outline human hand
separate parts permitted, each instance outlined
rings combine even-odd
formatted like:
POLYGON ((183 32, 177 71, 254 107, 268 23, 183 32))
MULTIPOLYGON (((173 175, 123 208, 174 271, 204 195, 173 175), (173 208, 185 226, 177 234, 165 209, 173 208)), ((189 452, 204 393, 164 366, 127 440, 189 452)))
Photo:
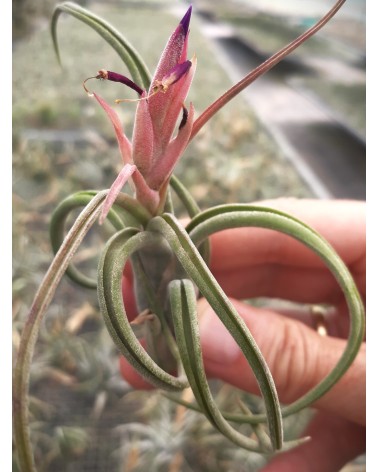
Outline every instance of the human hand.
MULTIPOLYGON (((270 230, 251 228, 240 228, 221 232, 211 237, 211 270, 247 325, 264 355, 275 381, 280 400, 284 403, 291 403, 317 384, 328 374, 344 351, 349 322, 344 297, 337 283, 319 258, 307 248, 288 236, 270 230), (256 297, 267 297, 311 304, 332 304, 335 312, 327 320, 327 336, 322 337, 314 329, 314 319, 309 312, 307 316, 296 312, 253 307, 238 301, 256 297)), ((314 405, 319 410, 304 434, 311 436, 312 440, 290 451, 277 455, 263 471, 267 472, 308 471, 336 472, 347 462, 363 452, 365 447, 365 345, 363 345, 356 359, 349 370, 335 386, 314 405)), ((330 242, 351 271, 362 297, 365 297, 365 206, 363 202, 282 199, 262 203, 263 205, 285 211, 310 225, 330 242)), ((248 392, 259 394, 259 388, 247 362, 236 343, 203 298, 198 305, 204 362, 208 376, 218 378, 248 392)), ((136 387, 142 388, 147 386, 125 361, 121 361, 121 371, 126 379, 136 387)))

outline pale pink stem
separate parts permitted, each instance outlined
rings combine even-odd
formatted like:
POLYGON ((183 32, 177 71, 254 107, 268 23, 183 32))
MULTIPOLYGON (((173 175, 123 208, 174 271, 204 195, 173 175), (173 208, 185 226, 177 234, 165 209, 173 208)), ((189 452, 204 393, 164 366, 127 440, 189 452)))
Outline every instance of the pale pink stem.
POLYGON ((118 195, 121 191, 123 187, 132 174, 137 170, 135 165, 126 164, 122 169, 113 183, 105 200, 103 205, 101 214, 99 218, 99 224, 102 225, 107 216, 112 206, 118 195))
POLYGON ((259 66, 248 74, 208 107, 194 122, 191 135, 190 140, 195 136, 208 120, 233 98, 260 76, 269 70, 319 30, 332 18, 345 2, 347 0, 339 0, 334 6, 321 20, 308 30, 282 49, 273 55, 259 66))

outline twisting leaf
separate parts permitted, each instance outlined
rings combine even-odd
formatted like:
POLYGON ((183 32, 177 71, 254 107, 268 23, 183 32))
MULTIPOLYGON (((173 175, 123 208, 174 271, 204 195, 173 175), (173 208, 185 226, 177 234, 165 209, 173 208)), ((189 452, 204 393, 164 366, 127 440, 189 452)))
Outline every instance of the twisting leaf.
POLYGON ((245 449, 256 452, 272 452, 271 444, 262 444, 242 434, 236 430, 225 420, 213 399, 206 375, 203 362, 196 306, 196 298, 193 283, 189 280, 177 280, 170 283, 170 293, 173 319, 177 341, 185 371, 194 394, 201 409, 213 426, 233 442, 239 446, 245 449))
POLYGON ((63 12, 71 15, 91 27, 115 50, 127 67, 134 82, 142 86, 146 90, 150 87, 151 76, 142 58, 132 45, 111 25, 103 19, 86 9, 72 2, 65 2, 56 6, 51 21, 51 31, 54 47, 59 63, 61 63, 57 36, 57 24, 59 16, 63 12))
POLYGON ((170 185, 173 189, 187 211, 190 217, 194 218, 193 217, 200 213, 200 209, 192 196, 180 180, 173 174, 170 179, 170 185))
MULTIPOLYGON (((173 174, 170 179, 170 185, 184 206, 189 216, 193 218, 194 216, 198 215, 201 211, 196 202, 190 193, 181 181, 173 174)), ((210 258, 210 246, 209 241, 205 241, 200 245, 199 250, 202 256, 207 263, 210 258)), ((170 213, 175 214, 171 210, 170 213)))
POLYGON ((269 431, 273 449, 281 449, 283 440, 282 420, 279 402, 274 382, 266 362, 245 323, 227 297, 203 260, 197 249, 180 223, 171 214, 165 214, 151 220, 147 229, 162 234, 169 244, 189 276, 197 286, 202 295, 206 298, 223 323, 240 347, 252 369, 255 375, 265 402, 269 431))
POLYGON ((188 229, 191 239, 198 244, 215 232, 227 229, 246 226, 272 229, 289 235, 301 242, 318 254, 333 274, 342 289, 348 305, 350 318, 350 330, 348 340, 343 354, 331 372, 315 387, 293 403, 281 409, 284 417, 297 412, 309 406, 330 390, 348 369, 357 355, 364 337, 365 327, 364 307, 352 276, 343 262, 328 242, 314 230, 299 220, 283 212, 268 208, 245 204, 229 205, 218 206, 202 213, 193 219, 188 229))
MULTIPOLYGON (((66 220, 71 211, 82 206, 87 205, 98 192, 96 191, 82 191, 74 194, 63 200, 53 212, 50 224, 50 239, 54 253, 57 253, 63 241, 65 233, 65 226, 66 220)), ((118 231, 128 226, 143 226, 149 220, 150 216, 146 210, 134 199, 125 194, 119 194, 116 200, 116 204, 111 210, 108 215, 109 220, 118 231), (124 215, 119 212, 125 213, 124 215)), ((66 270, 67 276, 77 283, 87 288, 95 289, 97 286, 97 280, 91 278, 82 273, 71 263, 66 270)))
POLYGON ((166 372, 149 356, 136 337, 128 320, 125 310, 121 287, 122 274, 128 258, 136 251, 146 245, 156 242, 156 234, 146 231, 136 234, 134 229, 127 228, 111 238, 106 246, 99 263, 98 280, 98 295, 102 314, 109 332, 118 348, 136 370, 151 383, 157 387, 167 390, 176 391, 186 388, 188 384, 186 379, 174 377, 166 372))
POLYGON ((50 266, 43 280, 35 297, 26 323, 21 336, 20 345, 13 377, 13 414, 15 439, 17 446, 20 470, 29 472, 36 471, 29 436, 28 423, 28 403, 27 399, 31 361, 41 322, 47 310, 58 285, 66 269, 84 237, 97 219, 107 192, 103 191, 97 194, 79 215, 50 266))
MULTIPOLYGON (((54 211, 50 223, 50 240, 54 254, 56 254, 61 246, 65 235, 65 227, 66 219, 70 212, 75 209, 88 204, 98 192, 80 192, 66 198, 54 211)), ((80 272, 72 263, 67 267, 66 274, 72 280, 82 286, 95 289, 97 286, 97 281, 80 272)), ((114 209, 109 213, 108 217, 116 230, 120 230, 125 227, 122 220, 118 215, 114 209)))

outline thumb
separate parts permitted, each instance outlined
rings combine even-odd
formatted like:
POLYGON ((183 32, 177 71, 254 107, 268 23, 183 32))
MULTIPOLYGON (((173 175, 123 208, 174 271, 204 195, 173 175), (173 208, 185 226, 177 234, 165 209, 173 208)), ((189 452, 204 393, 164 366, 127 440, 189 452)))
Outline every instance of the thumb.
MULTIPOLYGON (((332 369, 343 353, 347 341, 320 335, 300 321, 282 316, 268 309, 256 308, 236 300, 231 300, 240 315, 255 339, 272 373, 277 389, 280 401, 286 404, 293 402, 319 383, 332 369)), ((201 341, 206 372, 208 376, 218 378, 250 393, 259 394, 258 384, 248 363, 235 341, 205 300, 201 299, 199 303, 199 310, 201 341)), ((331 390, 316 403, 317 407, 330 411, 360 424, 365 424, 365 350, 363 346, 349 370, 331 390)))

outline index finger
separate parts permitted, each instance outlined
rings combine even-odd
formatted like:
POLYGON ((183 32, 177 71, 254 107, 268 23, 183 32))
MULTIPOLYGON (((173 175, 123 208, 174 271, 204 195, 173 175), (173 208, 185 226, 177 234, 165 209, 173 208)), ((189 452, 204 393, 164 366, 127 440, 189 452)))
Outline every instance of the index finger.
MULTIPOLYGON (((211 255, 210 266, 213 273, 227 294, 236 298, 267 297, 277 297, 305 303, 338 303, 342 295, 337 283, 321 259, 307 247, 293 238, 279 232, 260 228, 238 228, 215 233, 211 238, 211 255)), ((365 203, 361 201, 292 199, 284 198, 259 203, 259 206, 265 206, 283 211, 303 221, 323 236, 333 247, 351 271, 362 296, 365 294, 365 260, 366 250, 365 203)))

